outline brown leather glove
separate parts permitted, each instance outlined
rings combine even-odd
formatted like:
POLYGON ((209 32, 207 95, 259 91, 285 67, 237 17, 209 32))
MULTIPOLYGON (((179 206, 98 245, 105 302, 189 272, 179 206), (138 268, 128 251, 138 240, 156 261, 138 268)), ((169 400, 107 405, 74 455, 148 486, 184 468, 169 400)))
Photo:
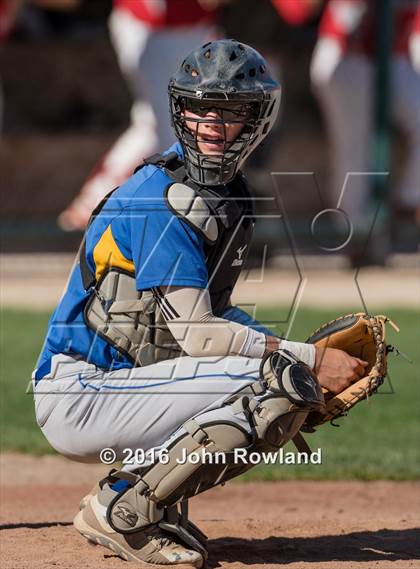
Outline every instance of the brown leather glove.
POLYGON ((323 388, 324 397, 326 405, 325 413, 310 412, 301 430, 308 432, 312 432, 316 426, 346 415, 348 411, 358 403, 375 393, 384 380, 387 369, 387 354, 389 350, 385 340, 385 325, 388 321, 398 331, 397 327, 384 315, 373 316, 363 313, 357 313, 340 317, 324 325, 317 330, 308 338, 307 342, 312 343, 319 348, 334 348, 343 350, 352 356, 370 362, 366 369, 366 375, 349 386, 338 394, 334 394, 327 389, 323 388))

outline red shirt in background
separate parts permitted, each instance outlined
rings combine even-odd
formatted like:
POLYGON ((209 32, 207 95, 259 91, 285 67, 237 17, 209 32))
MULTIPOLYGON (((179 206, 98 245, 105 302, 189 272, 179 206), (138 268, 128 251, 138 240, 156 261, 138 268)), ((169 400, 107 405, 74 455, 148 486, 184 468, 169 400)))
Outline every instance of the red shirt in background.
MULTIPOLYGON (((381 9, 380 4, 375 0, 329 0, 322 17, 319 32, 321 37, 332 37, 338 40, 344 51, 358 52, 371 56, 375 53, 376 21, 376 10, 381 9)), ((392 50, 394 54, 407 54, 409 37, 416 26, 420 29, 420 2, 416 0, 394 0, 391 4, 392 8, 393 33, 392 50)))
POLYGON ((291 25, 297 26, 303 24, 313 16, 318 11, 322 4, 322 2, 317 3, 312 0, 271 0, 271 1, 281 18, 291 25))
POLYGON ((146 23, 154 28, 179 27, 199 24, 200 23, 214 23, 216 15, 216 9, 204 9, 197 0, 114 0, 114 7, 120 9, 130 12, 138 19, 146 23))
POLYGON ((8 39, 10 35, 13 30, 17 15, 20 5, 14 0, 0 0, 0 43, 4 42, 8 39))

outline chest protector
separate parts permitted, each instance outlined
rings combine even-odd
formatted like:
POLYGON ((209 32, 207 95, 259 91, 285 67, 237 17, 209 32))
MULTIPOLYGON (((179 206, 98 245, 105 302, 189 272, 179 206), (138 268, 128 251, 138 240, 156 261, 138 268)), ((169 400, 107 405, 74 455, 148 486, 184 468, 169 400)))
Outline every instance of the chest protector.
MULTIPOLYGON (((194 184, 186 178, 183 164, 176 153, 172 152, 165 156, 155 155, 143 162, 161 167, 173 181, 166 189, 165 198, 168 208, 203 238, 209 282, 208 286, 214 315, 221 316, 229 305, 231 294, 241 271, 251 240, 254 222, 252 201, 241 173, 226 187, 202 187, 194 184)), ((93 291, 84 309, 85 322, 89 327, 123 354, 136 366, 143 366, 180 356, 181 348, 172 336, 152 291, 137 292, 134 274, 118 268, 109 267, 97 280, 86 262, 85 241, 80 250, 80 266, 84 288, 93 291)), ((93 211, 89 225, 99 213, 112 192, 93 211)))

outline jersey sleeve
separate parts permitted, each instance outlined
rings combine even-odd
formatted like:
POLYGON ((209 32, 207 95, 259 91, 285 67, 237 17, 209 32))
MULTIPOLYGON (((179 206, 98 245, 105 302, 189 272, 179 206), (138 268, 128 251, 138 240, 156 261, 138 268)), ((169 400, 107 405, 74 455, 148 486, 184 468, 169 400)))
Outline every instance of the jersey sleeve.
POLYGON ((208 279, 203 240, 198 234, 163 205, 159 204, 141 215, 141 217, 133 216, 131 226, 131 240, 137 287, 139 291, 161 286, 184 286, 202 288, 206 288, 208 284, 208 279))

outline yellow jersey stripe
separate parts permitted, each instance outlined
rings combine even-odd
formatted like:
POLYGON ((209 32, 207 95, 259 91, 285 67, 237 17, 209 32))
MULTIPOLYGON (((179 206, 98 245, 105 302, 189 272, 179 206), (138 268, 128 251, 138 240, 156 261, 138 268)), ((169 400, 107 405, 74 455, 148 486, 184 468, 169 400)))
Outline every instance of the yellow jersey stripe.
POLYGON ((126 258, 121 252, 117 244, 114 239, 111 228, 111 225, 109 225, 94 248, 93 253, 93 258, 96 269, 95 275, 97 280, 109 268, 114 267, 126 270, 133 273, 135 272, 134 263, 126 258))

